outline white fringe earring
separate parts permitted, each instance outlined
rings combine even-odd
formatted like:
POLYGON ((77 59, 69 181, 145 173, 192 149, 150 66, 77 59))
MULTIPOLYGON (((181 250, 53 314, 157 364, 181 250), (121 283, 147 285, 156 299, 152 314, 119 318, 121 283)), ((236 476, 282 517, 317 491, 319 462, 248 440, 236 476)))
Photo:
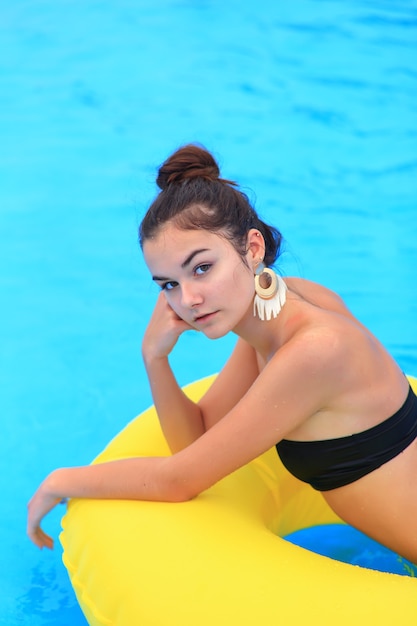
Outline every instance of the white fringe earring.
POLYGON ((283 279, 270 268, 266 268, 261 262, 256 271, 255 280, 255 290, 256 294, 254 300, 254 306, 253 311, 255 316, 257 315, 263 321, 269 321, 272 317, 276 318, 285 302, 286 298, 287 287, 283 279))

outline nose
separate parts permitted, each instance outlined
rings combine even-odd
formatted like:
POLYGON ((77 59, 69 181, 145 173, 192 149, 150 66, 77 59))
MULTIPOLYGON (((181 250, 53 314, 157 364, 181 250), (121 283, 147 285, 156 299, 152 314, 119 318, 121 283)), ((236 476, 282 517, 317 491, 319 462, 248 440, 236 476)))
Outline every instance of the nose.
POLYGON ((192 309, 198 306, 202 303, 202 297, 200 291, 194 283, 188 281, 181 284, 181 305, 185 308, 192 309))

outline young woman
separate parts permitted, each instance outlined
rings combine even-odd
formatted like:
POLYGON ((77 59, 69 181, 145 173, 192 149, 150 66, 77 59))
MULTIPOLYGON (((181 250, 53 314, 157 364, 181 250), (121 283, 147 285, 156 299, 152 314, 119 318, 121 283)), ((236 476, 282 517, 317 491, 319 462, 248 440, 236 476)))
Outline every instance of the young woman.
POLYGON ((375 337, 352 315, 337 295, 317 284, 298 278, 280 278, 270 268, 280 253, 281 234, 260 220, 246 197, 233 182, 221 179, 218 167, 210 152, 191 144, 178 150, 160 167, 157 182, 161 190, 140 226, 140 240, 147 266, 161 291, 143 341, 143 355, 160 423, 173 454, 165 458, 132 458, 94 466, 63 468, 50 473, 28 504, 28 535, 38 547, 52 547, 53 541, 40 527, 41 520, 63 498, 114 498, 179 502, 190 499, 273 446, 290 472, 322 492, 325 499, 342 519, 417 564, 417 400, 401 370, 375 337), (197 329, 213 340, 233 331, 238 337, 233 353, 207 394, 196 404, 187 399, 175 379, 167 359, 181 334, 189 329, 197 329))

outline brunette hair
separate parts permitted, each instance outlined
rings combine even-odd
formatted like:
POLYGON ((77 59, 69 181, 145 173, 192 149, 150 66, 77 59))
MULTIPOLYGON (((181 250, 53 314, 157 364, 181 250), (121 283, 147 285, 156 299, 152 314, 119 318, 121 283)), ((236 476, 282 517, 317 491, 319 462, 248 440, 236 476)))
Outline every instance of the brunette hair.
POLYGON ((258 229, 263 235, 265 242, 265 254, 264 261, 266 265, 272 265, 279 256, 283 235, 275 228, 268 225, 261 220, 252 206, 246 194, 239 190, 235 182, 221 178, 218 164, 210 152, 198 145, 190 144, 177 149, 159 168, 156 183, 161 190, 149 208, 139 228, 139 240, 142 248, 145 241, 156 235, 159 228, 169 221, 173 221, 177 227, 185 230, 194 229, 201 229, 220 234, 228 239, 243 258, 246 253, 246 239, 248 231, 252 228, 258 229))

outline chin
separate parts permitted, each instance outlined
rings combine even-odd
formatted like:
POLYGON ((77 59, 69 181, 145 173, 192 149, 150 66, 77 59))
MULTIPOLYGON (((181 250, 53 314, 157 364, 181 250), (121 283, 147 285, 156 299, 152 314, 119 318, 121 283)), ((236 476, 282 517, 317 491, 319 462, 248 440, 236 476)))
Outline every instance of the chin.
POLYGON ((223 337, 232 332, 231 329, 212 328, 212 329, 208 328, 202 331, 205 336, 210 339, 218 339, 223 337))

